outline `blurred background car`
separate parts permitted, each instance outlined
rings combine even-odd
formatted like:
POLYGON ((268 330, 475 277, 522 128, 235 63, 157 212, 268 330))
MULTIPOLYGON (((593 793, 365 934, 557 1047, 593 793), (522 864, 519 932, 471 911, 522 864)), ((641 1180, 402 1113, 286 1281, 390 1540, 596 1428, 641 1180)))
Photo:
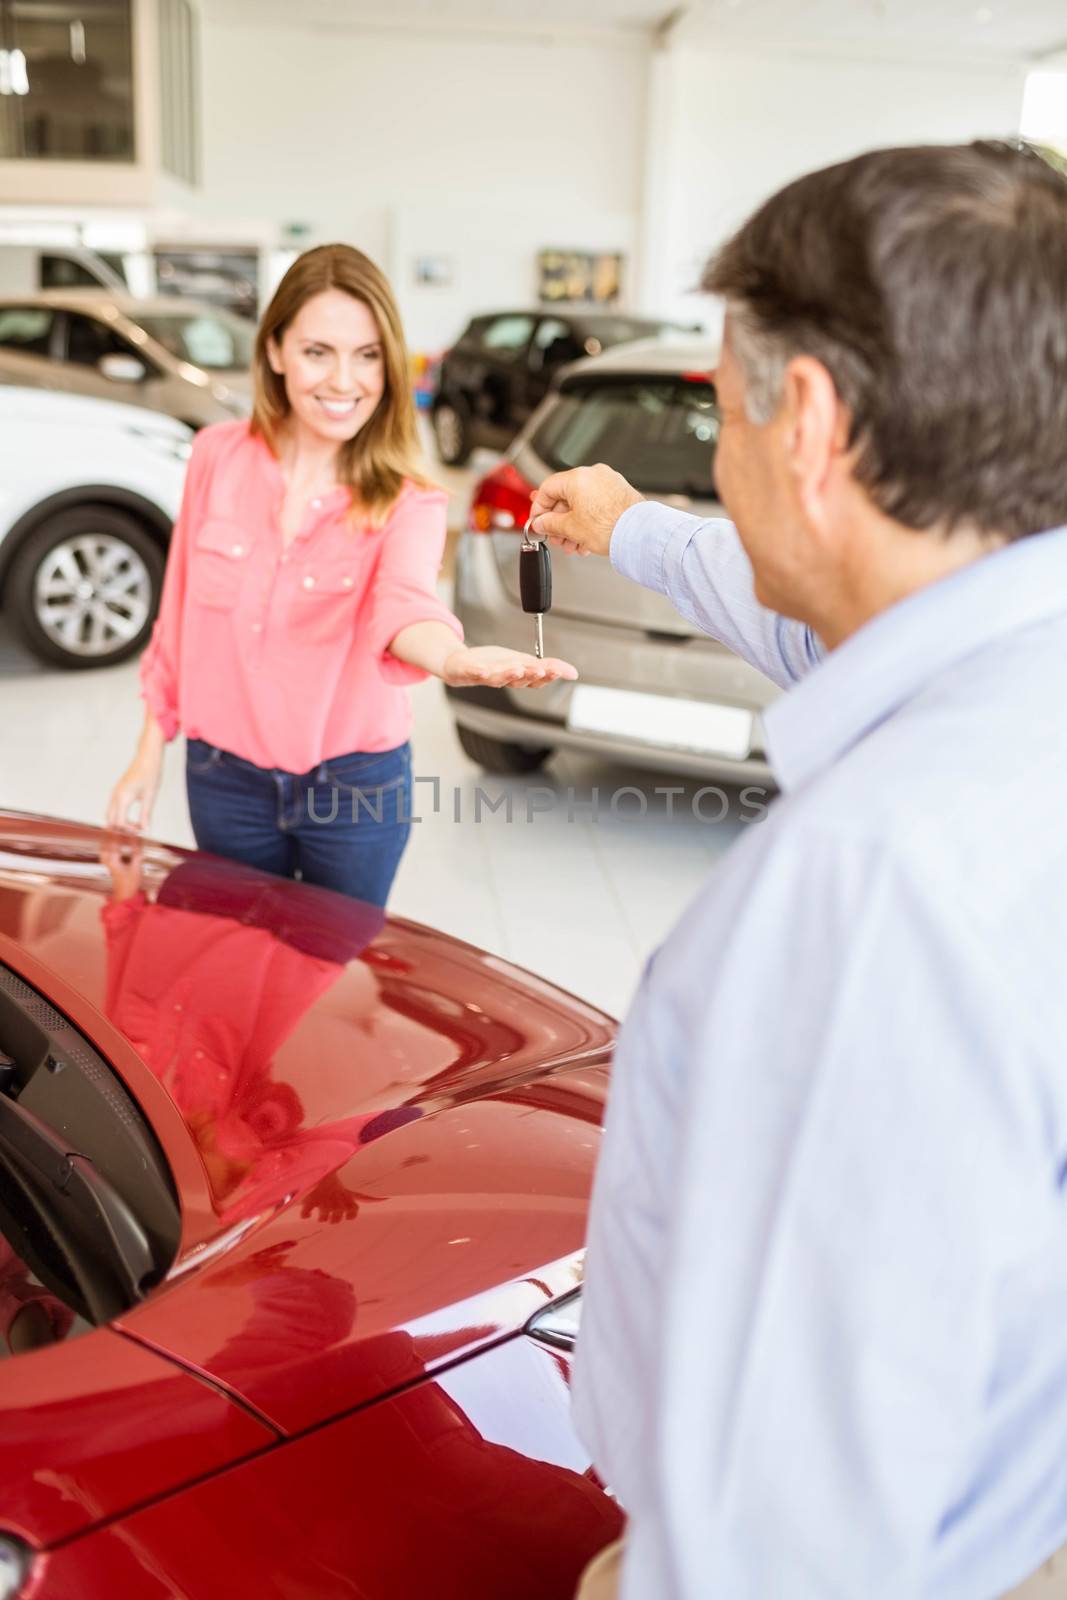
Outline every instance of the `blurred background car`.
MULTIPOLYGON (((608 563, 557 556, 553 568, 553 602, 545 622, 546 650, 575 664, 579 682, 557 682, 532 695, 482 687, 447 690, 463 751, 489 772, 518 774, 535 770, 559 747, 576 747, 644 765, 739 782, 770 782, 759 714, 778 692, 767 678, 685 620, 666 598, 619 576, 608 563)), ((535 488, 552 472, 603 462, 620 470, 644 494, 705 517, 723 516, 712 478, 720 415, 709 373, 717 353, 706 341, 672 344, 646 340, 576 364, 564 373, 502 462, 478 483, 457 553, 454 603, 471 645, 493 642, 529 649, 533 620, 521 610, 518 569, 520 537, 535 488)))
POLYGON ((21 384, 119 401, 165 413, 195 428, 247 414, 251 407, 250 366, 254 336, 252 324, 221 308, 165 296, 146 300, 107 290, 75 289, 38 292, 32 295, 0 298, 0 370, 21 384))
POLYGON ((554 378, 563 367, 585 356, 594 356, 619 345, 663 334, 692 334, 692 329, 651 318, 591 310, 553 310, 511 311, 475 316, 440 363, 432 406, 433 433, 440 458, 446 465, 462 465, 476 446, 505 450, 547 393, 554 378))
POLYGON ((72 669, 117 664, 145 645, 159 605, 167 544, 180 501, 192 433, 183 423, 136 408, 88 398, 23 388, 0 382, 0 602, 23 641, 40 659, 72 669))

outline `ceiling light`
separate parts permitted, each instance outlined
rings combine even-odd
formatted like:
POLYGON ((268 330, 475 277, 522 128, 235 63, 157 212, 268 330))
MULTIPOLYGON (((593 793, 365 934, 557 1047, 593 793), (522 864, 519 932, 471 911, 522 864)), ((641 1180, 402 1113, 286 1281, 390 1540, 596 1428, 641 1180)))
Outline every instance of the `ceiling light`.
POLYGON ((975 13, 975 18, 978 23, 982 25, 988 25, 993 19, 994 13, 991 7, 985 6, 980 6, 975 13))
POLYGON ((8 50, 0 49, 0 95, 25 95, 29 93, 29 86, 26 59, 24 53, 20 49, 8 50))

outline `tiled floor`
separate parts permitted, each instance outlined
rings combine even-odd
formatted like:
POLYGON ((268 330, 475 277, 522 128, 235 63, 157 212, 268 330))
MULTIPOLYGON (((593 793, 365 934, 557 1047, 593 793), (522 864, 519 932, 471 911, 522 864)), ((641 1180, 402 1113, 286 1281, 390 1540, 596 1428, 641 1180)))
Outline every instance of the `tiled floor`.
MULTIPOLYGON (((459 749, 441 685, 431 681, 415 690, 415 772, 439 783, 439 810, 431 782, 418 785, 415 811, 425 819, 416 826, 394 889, 391 910, 442 928, 538 971, 616 1014, 623 1012, 645 960, 742 824, 735 817, 719 823, 694 816, 691 798, 700 786, 691 782, 673 802, 673 816, 656 786, 683 783, 679 777, 611 766, 565 751, 531 779, 487 779, 459 749), (613 808, 612 798, 625 784, 641 792, 620 796, 613 808), (479 789, 501 808, 492 812, 476 794, 479 789), (647 798, 647 815, 640 816, 641 794, 647 798)), ((27 655, 0 621, 0 806, 101 822, 111 788, 132 753, 141 721, 136 665, 71 674, 44 668, 27 655)), ((193 844, 185 804, 181 750, 171 747, 151 831, 162 840, 193 844)), ((447 474, 455 514, 460 513, 471 474, 447 474)))

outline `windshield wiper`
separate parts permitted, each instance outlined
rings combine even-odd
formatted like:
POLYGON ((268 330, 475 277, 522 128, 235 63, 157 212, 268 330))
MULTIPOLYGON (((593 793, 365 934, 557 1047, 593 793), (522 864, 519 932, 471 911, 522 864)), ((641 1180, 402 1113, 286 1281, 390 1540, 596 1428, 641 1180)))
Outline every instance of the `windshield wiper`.
POLYGON ((66 1143, 28 1108, 0 1092, 0 1226, 15 1250, 46 1286, 67 1302, 76 1297, 78 1310, 96 1325, 110 1320, 138 1301, 161 1274, 150 1241, 128 1204, 87 1157, 67 1149, 66 1143))

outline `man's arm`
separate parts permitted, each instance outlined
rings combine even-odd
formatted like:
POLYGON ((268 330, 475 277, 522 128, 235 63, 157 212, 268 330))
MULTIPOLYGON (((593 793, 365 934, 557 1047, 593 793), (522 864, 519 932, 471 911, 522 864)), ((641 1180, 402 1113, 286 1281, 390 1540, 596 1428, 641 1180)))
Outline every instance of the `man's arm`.
POLYGON ((575 1379, 579 1426, 632 1518, 623 1600, 690 1600, 695 1597, 894 1600, 925 1591, 940 1527, 965 1485, 989 1387, 1003 1282, 1053 1236, 1055 1187, 1043 1161, 1032 1087, 1033 1045, 1005 1034, 995 978, 924 885, 914 886, 866 843, 816 837, 777 844, 763 861, 746 840, 656 957, 621 1037, 591 1220, 585 1306, 575 1379))
POLYGON ((581 554, 609 555, 618 572, 667 596, 683 616, 724 644, 784 689, 796 681, 823 657, 823 646, 806 625, 783 617, 763 606, 754 595, 752 569, 733 524, 724 519, 703 520, 655 502, 648 502, 613 469, 600 465, 551 475, 534 496, 531 515, 534 532, 569 550, 581 554))
POLYGON ((664 594, 681 614, 706 633, 720 641, 784 689, 791 686, 823 658, 824 648, 807 625, 784 617, 762 605, 754 596, 752 568, 734 525, 726 519, 702 519, 658 503, 644 501, 624 512, 615 526, 610 542, 610 562, 621 574, 664 594))

